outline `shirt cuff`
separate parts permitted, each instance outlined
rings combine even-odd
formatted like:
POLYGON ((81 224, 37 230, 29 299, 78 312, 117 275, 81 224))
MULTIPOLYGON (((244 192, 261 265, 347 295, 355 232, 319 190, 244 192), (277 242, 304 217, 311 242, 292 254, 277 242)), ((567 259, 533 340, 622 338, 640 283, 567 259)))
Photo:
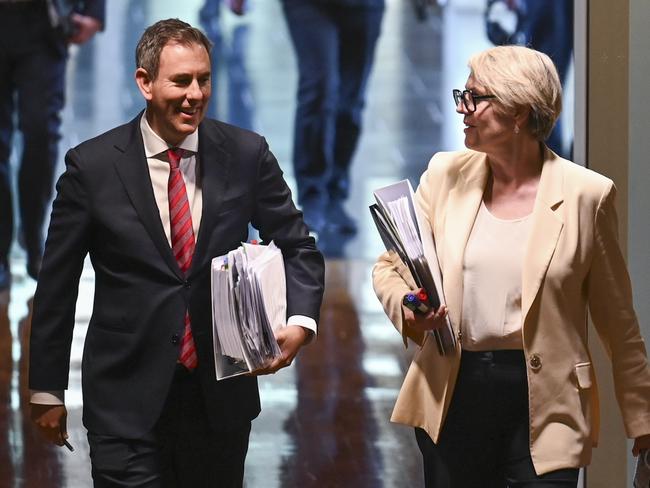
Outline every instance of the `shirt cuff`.
POLYGON ((47 405, 63 405, 64 403, 65 395, 64 391, 39 391, 31 390, 30 403, 36 404, 47 405))
POLYGON ((294 315, 289 317, 287 321, 287 326, 293 325, 297 325, 312 331, 316 337, 317 331, 317 325, 314 319, 306 316, 300 315, 294 315))

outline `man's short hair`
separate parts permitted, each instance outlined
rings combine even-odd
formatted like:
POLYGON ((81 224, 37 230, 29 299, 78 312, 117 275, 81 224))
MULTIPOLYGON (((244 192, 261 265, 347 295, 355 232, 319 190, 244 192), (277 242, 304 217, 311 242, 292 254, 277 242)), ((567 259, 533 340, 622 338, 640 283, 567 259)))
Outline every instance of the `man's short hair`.
POLYGON ((148 73, 152 80, 157 78, 158 73, 161 53, 164 47, 169 43, 175 43, 187 46, 195 44, 204 46, 208 53, 211 53, 212 44, 205 34, 198 29, 193 27, 189 24, 178 19, 165 19, 157 22, 147 28, 138 42, 136 49, 136 67, 144 69, 148 73))
POLYGON ((551 59, 544 53, 522 46, 498 46, 476 54, 469 61, 471 75, 478 86, 488 93, 496 96, 495 110, 508 115, 515 114, 519 108, 529 108, 528 130, 539 140, 543 141, 548 137, 561 111, 562 105, 562 89, 557 70, 551 59))

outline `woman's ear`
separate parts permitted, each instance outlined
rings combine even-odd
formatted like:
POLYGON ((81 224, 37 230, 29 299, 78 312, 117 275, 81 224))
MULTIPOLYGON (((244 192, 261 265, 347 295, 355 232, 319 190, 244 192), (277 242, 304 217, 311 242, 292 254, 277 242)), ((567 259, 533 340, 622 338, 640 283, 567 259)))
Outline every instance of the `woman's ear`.
POLYGON ((532 111, 530 107, 519 107, 514 114, 515 126, 521 129, 527 127, 529 122, 529 119, 532 115, 532 111))

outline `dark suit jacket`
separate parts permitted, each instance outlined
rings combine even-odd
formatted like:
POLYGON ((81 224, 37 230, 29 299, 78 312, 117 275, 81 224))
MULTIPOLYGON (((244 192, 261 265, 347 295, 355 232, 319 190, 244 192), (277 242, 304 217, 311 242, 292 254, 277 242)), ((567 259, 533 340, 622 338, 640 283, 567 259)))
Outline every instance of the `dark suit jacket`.
POLYGON ((58 183, 46 248, 34 301, 31 339, 30 388, 37 390, 64 390, 67 384, 78 282, 85 257, 89 252, 95 272, 95 293, 93 310, 86 337, 82 365, 85 426, 92 432, 135 439, 152 429, 162 409, 177 362, 185 309, 189 307, 199 361, 198 369, 208 410, 214 429, 224 429, 253 419, 260 411, 256 377, 239 377, 219 382, 215 380, 211 327, 210 260, 235 248, 247 238, 249 221, 259 230, 263 241, 273 240, 282 249, 286 266, 288 315, 305 315, 318 320, 323 288, 324 262, 296 209, 277 162, 262 136, 213 120, 205 120, 199 127, 199 153, 203 198, 203 210, 192 266, 185 277, 177 266, 164 233, 148 171, 138 118, 71 149, 66 156, 67 168, 58 183))

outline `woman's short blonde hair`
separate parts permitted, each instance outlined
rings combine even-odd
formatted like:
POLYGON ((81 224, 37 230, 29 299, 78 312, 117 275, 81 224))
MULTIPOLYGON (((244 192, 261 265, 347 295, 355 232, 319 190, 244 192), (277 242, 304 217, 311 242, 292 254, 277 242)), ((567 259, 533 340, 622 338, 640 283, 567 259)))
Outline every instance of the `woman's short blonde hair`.
POLYGON ((498 112, 507 115, 513 115, 521 109, 530 109, 528 127, 533 136, 542 142, 548 137, 561 111, 562 105, 561 84, 555 65, 546 54, 523 46, 498 46, 476 54, 468 62, 474 82, 489 94, 495 95, 498 102, 495 107, 498 112))

